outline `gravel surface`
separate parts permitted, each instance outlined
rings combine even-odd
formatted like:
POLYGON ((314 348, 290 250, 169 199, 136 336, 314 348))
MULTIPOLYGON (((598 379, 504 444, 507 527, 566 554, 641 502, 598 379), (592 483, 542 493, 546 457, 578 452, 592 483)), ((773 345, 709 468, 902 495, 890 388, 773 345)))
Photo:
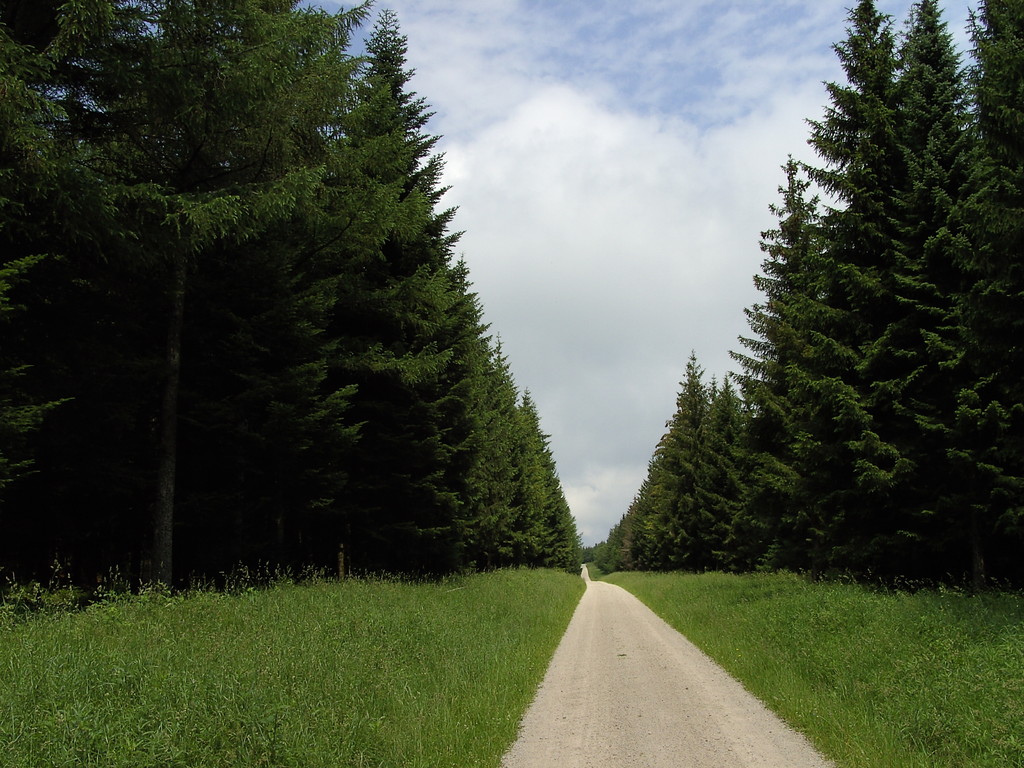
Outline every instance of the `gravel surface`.
POLYGON ((591 581, 584 566, 587 589, 552 660, 544 680, 521 725, 520 736, 503 760, 503 768, 826 768, 833 766, 715 663, 629 593, 616 585, 591 581))

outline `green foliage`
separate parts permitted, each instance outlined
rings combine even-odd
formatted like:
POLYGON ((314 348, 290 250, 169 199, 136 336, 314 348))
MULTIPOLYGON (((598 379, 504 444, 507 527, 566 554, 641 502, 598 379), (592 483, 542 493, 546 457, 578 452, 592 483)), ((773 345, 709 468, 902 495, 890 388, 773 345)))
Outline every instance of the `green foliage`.
POLYGON ((1024 195, 1024 158, 1020 149, 1022 140, 1020 63, 1024 26, 1024 10, 1015 3, 982 2, 972 29, 976 65, 972 75, 978 155, 969 184, 971 193, 958 210, 964 227, 959 254, 969 274, 969 288, 961 299, 967 343, 964 355, 971 378, 958 393, 958 460, 965 463, 976 491, 970 505, 974 538, 976 580, 983 578, 992 562, 1007 563, 1021 541, 1024 504, 1024 392, 1018 372, 1023 363, 1018 339, 1022 329, 1024 274, 1019 256, 1024 239, 1024 228, 1019 215, 1024 195))
POLYGON ((575 556, 576 534, 539 427, 521 414, 518 395, 491 345, 463 264, 452 264, 451 210, 440 210, 442 158, 433 154, 426 102, 407 89, 406 42, 393 12, 381 12, 360 59, 349 53, 350 42, 370 13, 367 4, 333 14, 287 2, 220 0, 208 3, 70 1, 40 4, 5 3, 0 30, 0 155, 0 296, 5 344, 0 357, 0 486, 31 463, 32 473, 6 489, 8 508, 33 511, 6 518, 0 558, 29 578, 58 556, 82 584, 115 566, 136 579, 170 582, 259 562, 335 569, 343 548, 348 570, 439 573, 519 563, 564 565, 575 556), (494 455, 511 457, 491 476, 485 464, 494 455), (498 533, 481 542, 486 519, 495 519, 498 533))
POLYGON ((810 182, 801 177, 800 167, 791 157, 785 166, 786 185, 779 188, 781 203, 769 207, 778 218, 778 227, 762 233, 763 274, 754 277, 755 285, 765 294, 765 302, 747 310, 748 323, 757 337, 740 339, 750 354, 732 354, 744 369, 740 387, 749 413, 744 436, 749 481, 744 507, 734 524, 735 557, 748 568, 763 561, 799 567, 806 564, 805 542, 810 538, 809 516, 796 510, 806 506, 808 496, 803 487, 800 463, 809 436, 810 402, 802 393, 806 388, 805 353, 814 345, 815 318, 821 317, 820 297, 821 273, 818 197, 807 198, 810 182))
POLYGON ((524 463, 520 481, 522 487, 520 501, 524 530, 520 534, 527 543, 525 563, 537 566, 558 568, 574 574, 581 563, 580 544, 574 521, 564 496, 548 441, 549 437, 541 431, 539 414, 529 392, 525 392, 519 409, 524 445, 524 463))
MULTIPOLYGON (((25 442, 28 435, 37 429, 48 411, 56 404, 36 405, 26 401, 26 395, 18 388, 18 379, 24 371, 24 366, 0 353, 0 493, 5 486, 31 466, 31 460, 26 454, 25 442)), ((24 258, 7 264, 0 269, 0 329, 7 331, 16 307, 11 306, 7 294, 16 282, 24 279, 24 273, 40 259, 24 258)))
POLYGON ((862 0, 850 12, 849 37, 835 47, 848 83, 826 85, 832 101, 822 121, 812 121, 810 142, 826 165, 808 170, 809 176, 842 205, 824 212, 820 225, 820 304, 802 369, 801 394, 810 407, 800 430, 808 436, 800 445, 802 486, 796 502, 808 512, 816 545, 809 564, 814 571, 849 568, 858 560, 872 568, 886 568, 885 542, 876 541, 891 517, 891 490, 902 482, 905 464, 896 447, 884 438, 880 416, 889 403, 875 403, 880 391, 874 384, 887 373, 882 366, 886 332, 900 313, 894 290, 892 265, 896 257, 897 239, 891 214, 893 190, 904 187, 906 175, 898 134, 899 123, 895 92, 896 54, 890 19, 877 11, 873 0, 862 0))
POLYGON ((1024 394, 1020 382, 1020 331, 1021 170, 1019 102, 1021 11, 1011 4, 984 3, 973 25, 976 65, 967 80, 936 1, 915 2, 901 39, 873 0, 861 0, 849 12, 848 37, 835 46, 846 80, 826 85, 830 101, 821 120, 811 122, 810 141, 823 165, 816 167, 787 162, 780 203, 770 206, 779 223, 762 235, 763 272, 754 278, 765 299, 747 311, 752 337, 742 339, 740 401, 712 387, 709 396, 688 376, 671 427, 652 457, 649 475, 625 517, 595 555, 608 568, 756 569, 787 568, 817 575, 846 573, 884 579, 919 578, 983 586, 989 577, 1020 584, 1021 511, 1024 507, 1024 394), (810 194, 812 183, 828 198, 829 207, 810 194))
POLYGON ((621 569, 682 569, 699 571, 730 566, 735 558, 729 549, 742 507, 745 489, 740 448, 743 425, 742 403, 731 381, 706 384, 695 355, 691 355, 677 400, 677 409, 650 463, 647 477, 626 515, 595 553, 596 563, 607 572, 621 569))
POLYGON ((0 629, 0 766, 77 764, 82 766, 253 765, 318 766, 360 765, 495 766, 516 736, 519 719, 531 699, 584 587, 580 579, 549 571, 505 571, 428 583, 353 580, 243 591, 235 596, 209 592, 184 595, 150 592, 138 598, 110 598, 78 614, 36 619, 0 629))
POLYGON ((1018 765, 1024 753, 1024 731, 1016 712, 1024 676, 1023 654, 1024 598, 1018 593, 966 594, 955 590, 879 591, 852 584, 813 583, 788 573, 739 576, 722 574, 614 574, 608 580, 626 587, 740 680, 753 693, 809 738, 837 764, 848 768, 994 766, 1018 765))
MULTIPOLYGON (((37 35, 46 34, 33 14, 24 9, 14 25, 16 7, 5 9, 4 26, 0 26, 0 202, 0 243, 17 238, 40 239, 55 218, 51 212, 38 215, 59 198, 67 170, 58 147, 39 122, 58 118, 61 107, 33 87, 48 74, 50 64, 33 46, 37 35)), ((19 323, 25 307, 19 293, 39 263, 47 257, 48 242, 20 243, 5 250, 0 265, 0 334, 5 342, 0 348, 0 492, 17 477, 25 474, 32 465, 31 438, 47 414, 60 400, 41 397, 25 382, 25 374, 39 357, 19 350, 12 341, 20 335, 19 323)), ((66 211, 73 227, 74 211, 66 211)))

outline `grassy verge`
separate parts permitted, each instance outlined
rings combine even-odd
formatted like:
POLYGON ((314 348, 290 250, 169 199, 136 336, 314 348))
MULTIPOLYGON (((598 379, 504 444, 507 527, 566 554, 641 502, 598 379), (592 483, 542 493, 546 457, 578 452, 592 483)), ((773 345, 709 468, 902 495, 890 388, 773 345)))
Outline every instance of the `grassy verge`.
POLYGON ((593 580, 603 580, 608 574, 604 571, 594 562, 590 562, 586 564, 590 578, 593 580))
POLYGON ((717 661, 781 716, 807 735, 840 765, 849 768, 948 768, 968 766, 1024 766, 1024 596, 1017 594, 968 595, 950 591, 907 593, 877 591, 854 585, 812 584, 790 574, 748 576, 616 573, 605 579, 627 588, 717 661))
POLYGON ((0 766, 161 766, 265 766, 305 768, 359 766, 498 766, 584 587, 577 577, 551 571, 503 571, 434 584, 367 581, 287 586, 235 596, 212 593, 101 603, 81 613, 37 618, 0 625, 0 766))

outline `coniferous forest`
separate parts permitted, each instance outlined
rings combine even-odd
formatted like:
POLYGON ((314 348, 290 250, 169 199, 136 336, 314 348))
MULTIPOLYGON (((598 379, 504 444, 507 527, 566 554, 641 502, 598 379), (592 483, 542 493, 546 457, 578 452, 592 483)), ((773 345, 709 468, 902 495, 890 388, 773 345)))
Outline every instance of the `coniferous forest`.
POLYGON ((775 568, 914 583, 1024 584, 1024 76, 1024 4, 1002 0, 981 0, 970 22, 971 57, 963 63, 936 0, 917 1, 901 29, 870 0, 860 0, 849 12, 846 38, 834 46, 846 79, 828 84, 824 116, 809 123, 816 164, 788 161, 773 212, 778 224, 762 235, 763 269, 754 279, 764 299, 747 310, 750 335, 735 354, 741 373, 710 381, 691 355, 668 430, 655 449, 647 476, 626 514, 593 553, 603 569, 745 570, 775 568))
POLYGON ((454 257, 453 211, 441 207, 443 160, 427 127, 430 107, 410 87, 405 38, 393 13, 360 6, 333 15, 286 0, 2 0, 0 18, 0 569, 20 580, 60 575, 86 585, 115 572, 132 580, 177 583, 246 566, 336 569, 343 554, 345 571, 428 574, 519 565, 576 568, 579 539, 533 402, 516 384, 499 343, 490 336, 465 265, 454 257))

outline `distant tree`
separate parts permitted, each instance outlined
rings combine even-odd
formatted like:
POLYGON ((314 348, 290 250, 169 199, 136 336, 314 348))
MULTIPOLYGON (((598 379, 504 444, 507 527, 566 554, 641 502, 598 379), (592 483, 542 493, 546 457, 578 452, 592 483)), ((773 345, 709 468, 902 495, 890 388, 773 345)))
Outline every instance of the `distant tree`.
MULTIPOLYGON (((630 542, 629 532, 633 521, 627 512, 610 531, 606 540, 596 545, 593 549, 593 562, 602 570, 607 573, 623 570, 633 570, 633 565, 630 555, 630 542)), ((586 555, 583 562, 587 562, 586 555)))
POLYGON ((710 406, 710 389, 703 379, 704 372, 691 352, 676 403, 676 410, 668 425, 658 480, 664 495, 664 505, 660 511, 666 567, 702 571, 706 566, 709 554, 706 550, 705 541, 707 522, 699 505, 699 484, 705 458, 702 448, 705 424, 710 406))
POLYGON ((623 519, 612 529, 598 560, 604 570, 630 569, 659 570, 679 569, 698 571, 735 567, 737 559, 732 550, 739 531, 736 521, 742 514, 746 488, 742 474, 745 458, 743 403, 729 377, 720 385, 705 382, 695 355, 691 354, 677 400, 676 410, 649 463, 648 474, 623 519))
POLYGON ((580 543, 574 520, 564 495, 547 435, 541 430, 539 414, 530 393, 525 391, 520 406, 520 414, 524 431, 525 448, 523 472, 524 492, 523 501, 529 500, 521 518, 530 521, 524 533, 533 541, 529 564, 557 568, 574 572, 580 565, 580 543))
POLYGON ((529 392, 519 393, 499 341, 491 349, 473 406, 477 427, 470 439, 474 447, 468 476, 465 519, 467 564, 477 568, 518 566, 551 567, 575 571, 580 566, 581 546, 575 522, 564 496, 547 435, 541 429, 538 410, 529 392))
POLYGON ((705 568, 718 570, 737 567, 743 571, 749 566, 739 554, 743 544, 752 544, 742 540, 748 533, 738 521, 741 516, 746 495, 744 430, 745 426, 744 405, 731 379, 728 375, 719 386, 712 384, 709 409, 702 442, 704 457, 698 483, 697 506, 703 527, 702 542, 705 553, 705 568))
POLYGON ((514 510, 513 504, 522 457, 517 404, 519 396, 508 361, 499 341, 492 346, 488 343, 483 347, 484 363, 474 396, 474 411, 477 425, 471 438, 474 444, 471 463, 467 471, 466 554, 468 563, 476 568, 485 569, 510 566, 518 562, 516 537, 513 531, 514 510))
POLYGON ((617 536, 621 541, 621 552, 608 554, 615 558, 621 570, 665 570, 669 568, 669 541, 667 537, 667 510, 671 502, 671 478, 664 470, 664 448, 667 434, 659 442, 648 465, 648 472, 617 531, 617 536))
POLYGON ((622 549, 620 567, 647 570, 665 570, 677 568, 696 570, 709 567, 711 557, 708 528, 710 523, 701 507, 706 457, 703 448, 705 423, 709 414, 711 390, 703 379, 703 370, 691 353, 676 403, 676 410, 666 425, 667 431, 659 442, 649 463, 647 475, 622 524, 622 549))

